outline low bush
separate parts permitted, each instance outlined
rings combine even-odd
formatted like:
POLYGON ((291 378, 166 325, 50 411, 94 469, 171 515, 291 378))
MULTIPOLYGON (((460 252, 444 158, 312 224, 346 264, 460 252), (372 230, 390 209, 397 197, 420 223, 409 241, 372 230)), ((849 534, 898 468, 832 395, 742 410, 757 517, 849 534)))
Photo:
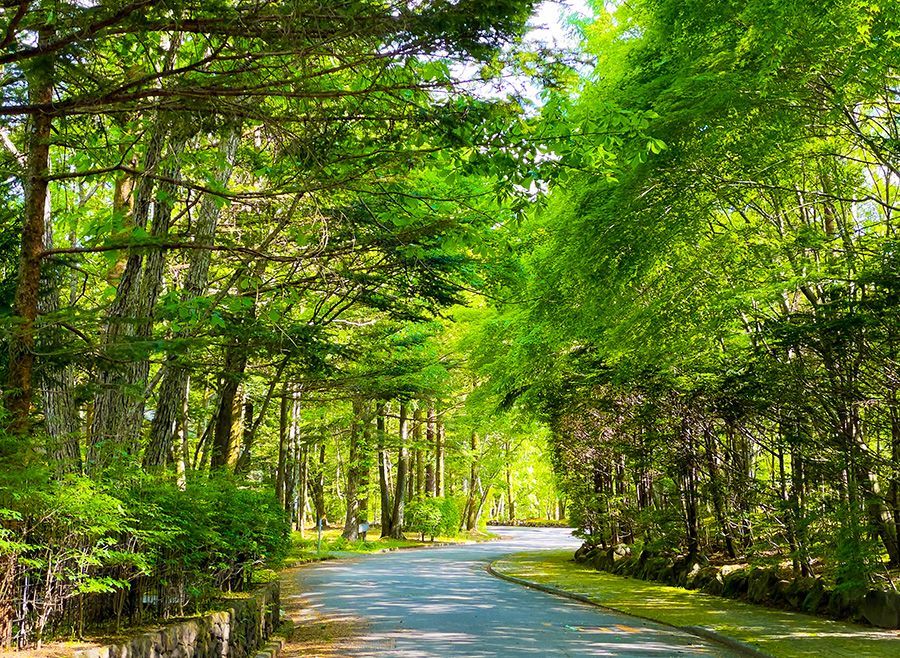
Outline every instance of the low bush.
POLYGON ((50 634, 79 634, 84 627, 114 620, 136 622, 203 609, 220 591, 241 589, 251 582, 253 570, 282 557, 288 548, 288 527, 274 496, 224 479, 199 478, 182 490, 173 483, 154 480, 138 471, 118 474, 115 480, 95 480, 73 474, 57 480, 38 467, 3 471, 0 487, 0 644, 24 648, 38 643, 50 634))

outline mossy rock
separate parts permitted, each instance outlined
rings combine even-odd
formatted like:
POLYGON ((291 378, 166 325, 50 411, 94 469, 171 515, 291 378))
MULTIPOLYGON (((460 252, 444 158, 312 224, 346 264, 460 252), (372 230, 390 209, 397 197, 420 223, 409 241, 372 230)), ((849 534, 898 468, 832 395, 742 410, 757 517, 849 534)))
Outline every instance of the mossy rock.
POLYGON ((579 563, 583 563, 589 561, 592 553, 596 548, 587 544, 582 544, 576 551, 574 556, 574 560, 579 563))
POLYGON ((724 576, 723 581, 723 590, 722 595, 729 598, 740 598, 746 595, 748 590, 749 575, 747 571, 743 570, 737 570, 724 576))
POLYGON ((861 617, 861 610, 864 599, 867 593, 867 588, 860 586, 841 587, 831 592, 827 608, 828 615, 838 619, 857 619, 861 617))
POLYGON ((812 591, 816 584, 816 579, 812 577, 798 577, 791 581, 783 595, 785 602, 791 607, 795 609, 802 609, 803 603, 807 595, 812 591))
POLYGON ((900 597, 897 593, 877 590, 868 591, 860 605, 860 611, 864 619, 875 626, 890 629, 900 629, 900 597))
POLYGON ((702 592, 716 596, 722 596, 724 591, 724 581, 721 573, 717 571, 714 577, 699 588, 702 592))
POLYGON ((754 603, 760 603, 773 602, 778 599, 778 584, 780 579, 777 573, 772 570, 768 569, 757 568, 750 571, 747 577, 747 596, 748 600, 754 603))
POLYGON ((710 565, 701 566, 695 563, 695 568, 688 574, 687 585, 688 589, 703 590, 711 582, 716 580, 720 570, 714 566, 710 565))
POLYGON ((801 605, 803 611, 815 614, 826 609, 829 603, 830 593, 825 587, 821 580, 816 580, 815 584, 805 597, 801 605))

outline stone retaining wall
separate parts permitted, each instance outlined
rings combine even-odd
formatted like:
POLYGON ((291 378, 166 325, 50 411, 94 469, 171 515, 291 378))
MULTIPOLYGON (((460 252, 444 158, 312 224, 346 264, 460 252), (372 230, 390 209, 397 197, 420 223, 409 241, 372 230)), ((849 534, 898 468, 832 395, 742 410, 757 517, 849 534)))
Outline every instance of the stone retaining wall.
POLYGON ((803 578, 785 579, 777 569, 740 565, 714 566, 700 559, 691 561, 684 556, 670 557, 658 556, 645 551, 638 556, 632 555, 628 546, 621 545, 605 549, 584 546, 576 552, 576 561, 610 573, 697 590, 713 595, 745 600, 752 603, 793 610, 834 618, 868 622, 876 626, 893 629, 900 628, 900 594, 861 587, 830 588, 819 578, 803 578))
POLYGON ((74 652, 74 658, 246 658, 256 655, 256 651, 265 641, 279 623, 279 584, 275 582, 255 590, 249 598, 236 600, 230 609, 211 613, 186 621, 173 624, 156 631, 139 635, 121 644, 74 652))

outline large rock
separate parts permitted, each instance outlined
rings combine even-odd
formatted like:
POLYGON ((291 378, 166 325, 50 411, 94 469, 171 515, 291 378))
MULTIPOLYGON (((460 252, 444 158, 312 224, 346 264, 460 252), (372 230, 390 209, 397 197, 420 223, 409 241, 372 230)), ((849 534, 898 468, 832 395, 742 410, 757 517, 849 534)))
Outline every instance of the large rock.
POLYGON ((868 591, 860 605, 860 611, 862 615, 869 623, 882 628, 895 629, 900 628, 900 595, 894 592, 888 592, 876 590, 868 591))
POLYGON ((766 569, 754 569, 749 572, 747 580, 747 596, 748 600, 754 603, 763 603, 775 601, 778 597, 778 586, 780 579, 777 573, 772 570, 766 569))
POLYGON ((858 619, 861 615, 861 609, 864 598, 867 592, 866 588, 862 586, 845 586, 831 592, 827 608, 828 614, 834 618, 839 619, 858 619))
POLYGON ((748 590, 749 576, 748 571, 743 569, 727 570, 724 567, 722 571, 723 579, 723 588, 722 595, 729 598, 740 598, 746 595, 748 590))
POLYGON ((788 587, 783 594, 785 601, 791 608, 798 609, 802 609, 803 602, 811 590, 815 587, 816 579, 811 577, 798 577, 791 581, 788 587))
POLYGON ((805 597, 801 605, 803 611, 815 614, 827 608, 829 601, 830 595, 821 580, 817 579, 814 584, 805 597))

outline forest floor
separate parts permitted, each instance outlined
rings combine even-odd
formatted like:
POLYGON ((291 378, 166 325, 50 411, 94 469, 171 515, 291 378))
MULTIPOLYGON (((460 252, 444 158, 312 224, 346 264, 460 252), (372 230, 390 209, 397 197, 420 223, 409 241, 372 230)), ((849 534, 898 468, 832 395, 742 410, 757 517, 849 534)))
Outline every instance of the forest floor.
POLYGON ((603 607, 680 628, 695 628, 729 639, 776 658, 823 657, 884 658, 900 656, 900 631, 890 631, 744 603, 685 589, 604 573, 576 563, 570 551, 518 553, 492 562, 492 570, 503 576, 509 576, 537 585, 577 595, 603 607))
POLYGON ((368 533, 366 540, 348 541, 342 538, 340 528, 328 528, 322 534, 321 550, 319 550, 316 531, 297 532, 293 533, 291 550, 285 561, 286 565, 291 566, 314 561, 350 557, 361 554, 375 553, 406 549, 434 547, 481 541, 490 541, 500 537, 494 533, 478 531, 464 532, 454 536, 438 536, 433 539, 429 537, 422 541, 416 533, 406 533, 405 539, 379 538, 380 529, 374 525, 368 533))

